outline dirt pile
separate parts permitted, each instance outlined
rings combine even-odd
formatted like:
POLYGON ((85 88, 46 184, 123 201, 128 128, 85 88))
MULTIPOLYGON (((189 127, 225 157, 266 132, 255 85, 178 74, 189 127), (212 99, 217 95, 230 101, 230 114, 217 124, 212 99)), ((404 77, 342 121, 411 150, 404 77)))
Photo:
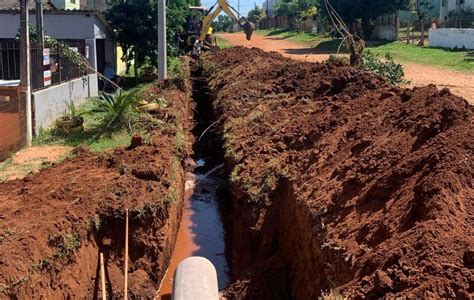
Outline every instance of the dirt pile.
POLYGON ((221 125, 233 194, 232 266, 234 282, 225 294, 230 298, 248 298, 285 297, 289 294, 298 299, 313 299, 330 291, 352 298, 365 297, 375 298, 401 296, 470 298, 474 292, 473 252, 474 248, 474 206, 473 172, 474 136, 473 107, 447 90, 430 86, 408 90, 390 86, 381 78, 339 63, 327 64, 304 63, 285 59, 279 54, 238 47, 204 57, 203 68, 211 76, 210 89, 213 94, 212 103, 216 114, 221 116, 221 125))
POLYGON ((190 94, 190 90, 181 91, 173 84, 152 87, 148 96, 158 95, 166 99, 169 106, 162 111, 163 118, 149 123, 154 132, 143 140, 135 135, 130 147, 102 154, 96 154, 80 148, 76 149, 75 157, 25 178, 0 184, 0 297, 61 299, 66 298, 97 298, 100 292, 98 263, 99 251, 105 254, 108 296, 117 298, 122 296, 123 282, 125 211, 128 207, 130 214, 130 231, 129 294, 134 297, 154 297, 169 262, 181 216, 184 178, 181 161, 189 150, 187 138, 190 94))

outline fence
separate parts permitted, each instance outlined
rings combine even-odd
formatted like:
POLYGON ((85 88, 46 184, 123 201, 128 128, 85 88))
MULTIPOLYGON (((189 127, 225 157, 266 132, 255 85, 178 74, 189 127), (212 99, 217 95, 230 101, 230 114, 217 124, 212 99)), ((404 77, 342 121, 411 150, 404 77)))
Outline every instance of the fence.
POLYGON ((447 22, 443 25, 447 28, 474 28, 474 14, 467 14, 465 15, 452 15, 448 17, 447 22))
MULTIPOLYGON (((79 69, 79 67, 68 59, 68 58, 61 54, 61 49, 57 46, 46 48, 49 49, 49 60, 43 61, 44 56, 43 49, 39 48, 34 45, 31 49, 31 84, 33 90, 38 90, 50 85, 56 85, 66 81, 82 77, 85 73, 79 69), (51 81, 46 86, 44 83, 44 74, 49 71, 51 72, 51 81)), ((0 42, 0 80, 16 80, 20 79, 20 55, 19 42, 14 40, 4 40, 0 42)), ((86 51, 84 40, 61 40, 72 49, 84 55, 86 51)))
MULTIPOLYGON (((14 40, 0 40, 0 162, 7 158, 9 154, 22 146, 26 140, 25 119, 25 108, 21 104, 18 98, 18 85, 20 77, 20 54, 19 43, 14 40)), ((62 54, 59 46, 49 48, 49 56, 44 57, 43 49, 38 48, 33 45, 31 52, 31 83, 32 91, 36 92, 82 77, 84 73, 79 67, 62 54), (45 83, 44 79, 45 75, 51 78, 50 82, 45 83)), ((84 55, 86 51, 85 41, 81 40, 66 40, 65 43, 74 50, 84 55)), ((35 118, 35 111, 33 106, 33 121, 35 118)))
POLYGON ((280 28, 284 28, 288 27, 288 20, 287 16, 278 16, 274 17, 267 17, 261 20, 258 26, 262 29, 280 28))

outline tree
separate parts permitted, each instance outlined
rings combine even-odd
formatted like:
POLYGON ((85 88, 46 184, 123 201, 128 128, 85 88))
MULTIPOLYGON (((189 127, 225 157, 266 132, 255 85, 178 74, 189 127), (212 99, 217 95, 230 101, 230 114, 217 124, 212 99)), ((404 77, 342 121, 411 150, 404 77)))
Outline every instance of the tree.
POLYGON ((248 14, 247 19, 251 22, 255 24, 259 24, 260 21, 265 17, 265 13, 264 10, 257 5, 255 5, 254 9, 250 10, 248 14))
MULTIPOLYGON (((133 0, 131 1, 117 1, 105 15, 115 31, 116 40, 122 48, 124 55, 121 59, 127 63, 127 71, 131 64, 131 60, 135 59, 136 66, 142 66, 149 63, 157 68, 157 2, 149 0, 133 0)), ((189 10, 189 5, 200 5, 200 0, 172 0, 167 6, 167 31, 168 55, 173 56, 178 55, 178 51, 174 44, 174 39, 175 33, 183 29, 185 18, 189 10)))
POLYGON ((424 31, 425 33, 424 27, 429 11, 434 7, 431 2, 431 0, 413 0, 411 5, 412 7, 412 12, 413 14, 416 18, 420 25, 421 36, 419 41, 418 46, 424 46, 424 40, 425 42, 424 35, 424 31))
POLYGON ((213 21, 212 26, 216 32, 227 32, 231 31, 234 23, 231 18, 225 15, 218 15, 217 20, 213 21))
MULTIPOLYGON (((352 31, 354 33, 362 34, 362 37, 370 37, 373 27, 374 21, 379 17, 384 15, 391 14, 398 10, 409 10, 410 0, 329 0, 330 3, 352 31), (358 33, 356 24, 360 22, 361 24, 363 33, 358 33)), ((326 12, 326 7, 322 11, 326 12)))
POLYGON ((319 0, 278 0, 276 3, 276 7, 275 9, 276 15, 283 16, 287 16, 290 27, 294 27, 302 21, 314 18, 318 12, 317 6, 321 5, 319 0))

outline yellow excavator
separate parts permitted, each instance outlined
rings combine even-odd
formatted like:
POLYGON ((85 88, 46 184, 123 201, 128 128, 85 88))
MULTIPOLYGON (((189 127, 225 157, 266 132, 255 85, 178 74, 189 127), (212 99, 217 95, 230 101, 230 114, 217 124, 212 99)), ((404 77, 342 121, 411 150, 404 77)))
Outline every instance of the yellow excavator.
POLYGON ((224 0, 217 0, 216 4, 215 4, 208 9, 202 6, 190 6, 190 13, 186 20, 186 23, 184 27, 184 33, 179 33, 178 36, 180 48, 186 52, 198 57, 203 50, 209 50, 214 51, 218 49, 216 38, 213 33, 213 28, 210 26, 213 21, 222 11, 227 14, 230 18, 242 28, 246 35, 247 40, 250 40, 254 30, 255 30, 255 25, 244 17, 241 17, 237 11, 224 0))

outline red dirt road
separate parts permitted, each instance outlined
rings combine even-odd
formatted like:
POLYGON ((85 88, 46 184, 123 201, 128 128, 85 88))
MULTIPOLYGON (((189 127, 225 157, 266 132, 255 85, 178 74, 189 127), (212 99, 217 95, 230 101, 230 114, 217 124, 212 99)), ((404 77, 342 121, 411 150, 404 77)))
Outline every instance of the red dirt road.
MULTIPOLYGON (((406 78, 412 82, 408 87, 419 86, 424 86, 430 84, 434 84, 440 87, 448 87, 453 93, 466 99, 470 104, 474 104, 474 75, 460 72, 422 65, 404 63, 403 65, 405 70, 406 78)), ((277 37, 265 36, 254 34, 251 41, 247 41, 244 34, 238 33, 223 33, 218 35, 232 44, 250 48, 255 47, 259 48, 265 51, 276 51, 286 57, 299 60, 315 62, 322 62, 328 58, 330 54, 321 54, 311 53, 311 49, 304 45, 297 44, 277 37)))

